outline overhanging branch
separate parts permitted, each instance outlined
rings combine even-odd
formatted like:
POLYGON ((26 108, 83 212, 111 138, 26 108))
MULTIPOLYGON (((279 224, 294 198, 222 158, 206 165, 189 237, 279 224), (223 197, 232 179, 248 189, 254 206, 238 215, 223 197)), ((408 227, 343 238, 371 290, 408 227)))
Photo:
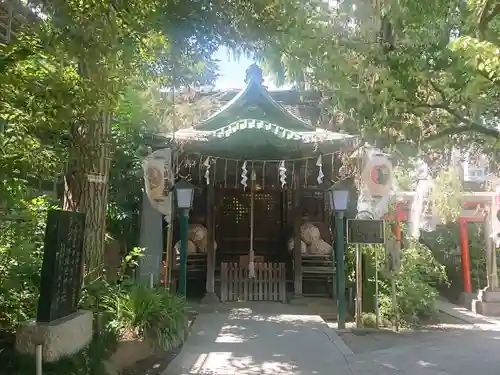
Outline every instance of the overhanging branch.
POLYGON ((427 143, 446 137, 466 133, 475 133, 484 135, 488 137, 494 138, 500 141, 500 131, 495 129, 489 128, 475 123, 467 125, 456 127, 451 127, 443 130, 438 133, 431 136, 427 137, 422 140, 423 143, 427 143))
MULTIPOLYGON (((444 110, 460 122, 467 125, 458 126, 447 128, 431 136, 422 139, 422 143, 426 143, 449 136, 467 133, 477 133, 500 141, 500 130, 485 126, 478 123, 463 115, 458 111, 452 108, 444 102, 443 103, 435 104, 419 103, 412 106, 412 109, 422 108, 437 109, 444 110)), ((444 93, 439 90, 438 91, 443 97, 444 93)), ((444 96, 443 100, 447 100, 444 96)))

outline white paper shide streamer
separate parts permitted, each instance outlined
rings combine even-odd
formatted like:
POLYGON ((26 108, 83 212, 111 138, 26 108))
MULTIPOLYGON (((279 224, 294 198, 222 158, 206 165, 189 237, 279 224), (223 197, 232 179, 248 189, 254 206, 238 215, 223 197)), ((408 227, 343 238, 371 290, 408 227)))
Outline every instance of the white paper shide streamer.
POLYGON ((285 162, 283 159, 280 163, 279 168, 279 173, 281 185, 281 189, 282 188, 285 186, 286 182, 286 177, 287 179, 286 172, 285 162))
POLYGON ((206 167, 205 177, 206 181, 206 184, 209 185, 210 183, 210 171, 211 163, 210 157, 207 157, 203 165, 206 167))
POLYGON ((420 180, 417 185, 415 197, 412 203, 410 218, 410 235, 415 238, 420 238, 420 229, 428 232, 435 231, 437 224, 437 218, 435 215, 432 200, 430 199, 434 185, 434 181, 430 178, 424 180, 420 180))
POLYGON ((320 155, 317 160, 316 165, 318 167, 319 167, 318 175, 317 180, 318 184, 322 184, 324 180, 324 176, 325 176, 322 169, 322 156, 320 155))
POLYGON ((241 184, 243 185, 244 189, 246 189, 248 185, 247 182, 248 178, 247 176, 248 172, 247 167, 247 161, 245 161, 242 166, 241 171, 242 169, 241 178, 241 184))

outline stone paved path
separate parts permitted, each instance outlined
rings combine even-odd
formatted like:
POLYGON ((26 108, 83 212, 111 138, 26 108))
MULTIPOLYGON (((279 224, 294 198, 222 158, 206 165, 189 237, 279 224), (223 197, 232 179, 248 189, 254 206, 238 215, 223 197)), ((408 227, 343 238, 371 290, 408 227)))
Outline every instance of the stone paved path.
POLYGON ((284 305, 261 304, 246 308, 236 308, 226 312, 200 314, 195 321, 190 336, 179 355, 169 366, 163 375, 184 375, 199 374, 230 375, 234 374, 245 375, 279 375, 283 374, 324 375, 328 374, 343 375, 351 375, 345 357, 353 354, 333 330, 329 328, 319 316, 287 314, 284 305))
POLYGON ((354 354, 336 332, 327 326, 319 316, 298 314, 287 305, 277 304, 249 304, 244 307, 228 309, 217 312, 200 314, 196 320, 190 337, 179 355, 162 375, 191 375, 200 374, 223 375, 419 375, 495 375, 500 374, 500 325, 482 326, 472 325, 454 326, 444 331, 420 332, 414 335, 392 337, 385 332, 384 343, 379 349, 368 336, 356 345, 346 340, 355 350, 354 354))

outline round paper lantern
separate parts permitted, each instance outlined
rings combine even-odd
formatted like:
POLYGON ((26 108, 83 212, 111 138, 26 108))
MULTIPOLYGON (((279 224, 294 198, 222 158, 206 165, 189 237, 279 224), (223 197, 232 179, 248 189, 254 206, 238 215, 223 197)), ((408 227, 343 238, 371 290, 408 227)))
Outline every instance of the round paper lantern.
POLYGON ((363 169, 361 177, 371 196, 388 196, 392 188, 392 164, 386 156, 381 155, 377 155, 367 160, 363 169))

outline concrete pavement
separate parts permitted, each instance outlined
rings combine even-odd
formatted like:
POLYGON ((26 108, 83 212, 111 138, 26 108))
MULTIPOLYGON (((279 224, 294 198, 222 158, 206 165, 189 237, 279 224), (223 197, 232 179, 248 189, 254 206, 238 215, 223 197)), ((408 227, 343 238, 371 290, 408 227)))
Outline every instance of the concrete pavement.
POLYGON ((282 311, 288 307, 282 304, 254 304, 251 308, 236 308, 226 312, 200 314, 195 321, 191 333, 181 352, 162 375, 212 374, 217 375, 261 375, 302 374, 307 375, 320 374, 332 374, 333 368, 336 375, 351 375, 346 359, 352 352, 334 332, 324 322, 319 316, 286 314, 282 311))
POLYGON ((249 304, 223 311, 200 314, 194 323, 191 334, 179 355, 162 375, 193 375, 197 374, 230 375, 236 374, 247 375, 393 375, 468 375, 479 372, 483 375, 500 375, 500 325, 493 324, 489 327, 478 327, 472 324, 426 333, 422 332, 407 339, 398 338, 393 346, 378 350, 372 346, 368 351, 353 353, 334 330, 328 327, 319 316, 295 314, 287 304, 249 304))
POLYGON ((350 357, 348 361, 353 374, 360 375, 389 375, 393 374, 416 375, 469 375, 473 374, 490 375, 500 375, 500 331, 478 331, 470 329, 454 329, 442 332, 433 332, 427 337, 423 334, 395 347, 358 354, 350 357))

